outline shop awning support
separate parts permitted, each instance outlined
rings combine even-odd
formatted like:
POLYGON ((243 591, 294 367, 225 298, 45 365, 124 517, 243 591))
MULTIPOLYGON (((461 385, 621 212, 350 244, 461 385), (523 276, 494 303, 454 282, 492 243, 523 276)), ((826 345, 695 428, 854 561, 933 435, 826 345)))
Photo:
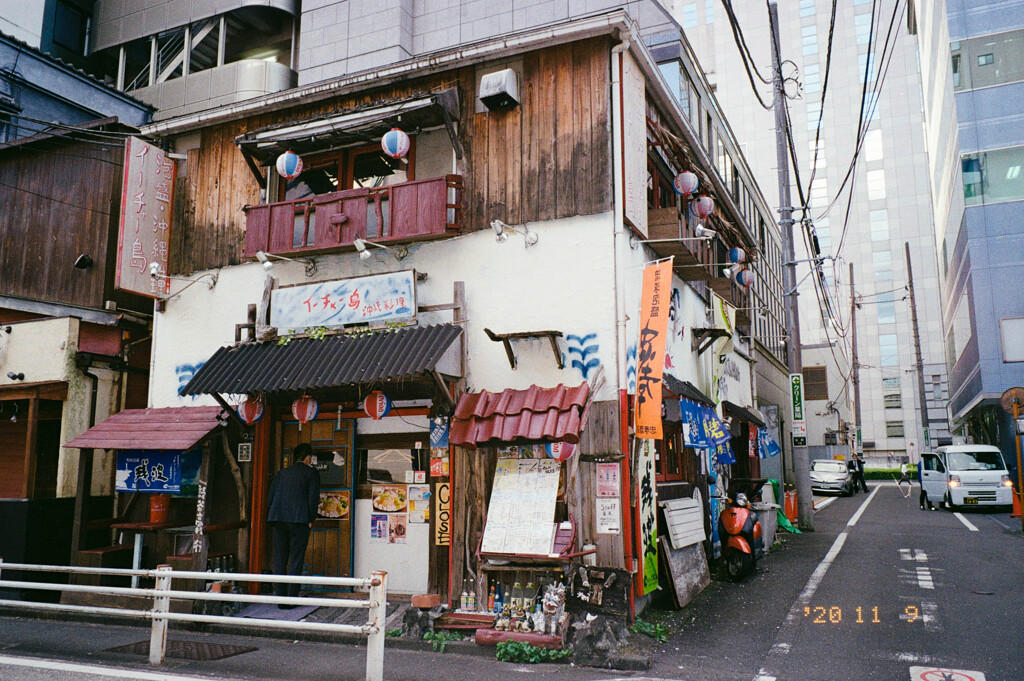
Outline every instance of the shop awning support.
POLYGON ((241 426, 243 427, 247 427, 247 425, 238 414, 235 408, 231 407, 227 402, 224 397, 217 392, 212 392, 211 395, 224 410, 228 412, 229 416, 241 426))
POLYGON ((513 370, 517 368, 517 360, 511 346, 511 340, 531 339, 548 338, 559 369, 564 369, 564 363, 555 338, 563 336, 562 331, 548 330, 497 334, 485 327, 484 331, 492 341, 501 342, 504 346, 510 365, 513 370))
POLYGON ((267 183, 265 176, 261 173, 259 168, 255 161, 249 152, 245 147, 240 147, 240 150, 246 162, 248 167, 254 176, 258 184, 261 189, 266 189, 267 183))
POLYGON ((724 329, 716 328, 693 328, 692 332, 691 349, 699 355, 706 351, 718 338, 731 337, 730 333, 724 329))
POLYGON ((432 371, 430 373, 438 389, 440 395, 443 396, 447 403, 447 407, 454 408, 455 406, 455 400, 444 380, 437 371, 432 371))

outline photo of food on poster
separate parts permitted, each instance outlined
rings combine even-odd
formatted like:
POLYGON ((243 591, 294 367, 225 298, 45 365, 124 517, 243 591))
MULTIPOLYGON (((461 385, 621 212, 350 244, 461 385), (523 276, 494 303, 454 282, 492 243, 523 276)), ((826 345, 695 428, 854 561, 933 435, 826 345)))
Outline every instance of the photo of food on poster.
POLYGON ((407 514, 403 513, 393 513, 388 515, 389 524, 388 542, 394 544, 405 544, 407 533, 407 514))
POLYGON ((387 514, 374 513, 370 515, 370 543, 379 544, 388 543, 389 529, 389 522, 387 514))
POLYGON ((318 516, 323 518, 340 519, 348 518, 350 505, 350 490, 322 490, 320 493, 320 501, 318 507, 318 516))
POLYGON ((375 510, 390 513, 402 511, 406 509, 407 503, 407 485, 373 485, 371 493, 372 505, 375 510))

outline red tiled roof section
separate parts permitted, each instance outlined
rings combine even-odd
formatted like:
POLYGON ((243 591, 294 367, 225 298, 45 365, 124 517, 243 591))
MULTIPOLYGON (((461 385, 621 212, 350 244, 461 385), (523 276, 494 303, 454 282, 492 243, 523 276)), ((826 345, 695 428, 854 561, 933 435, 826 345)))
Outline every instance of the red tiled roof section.
POLYGON ((508 389, 498 393, 484 391, 462 395, 457 405, 451 429, 451 443, 473 449, 480 445, 522 441, 578 443, 590 392, 589 385, 585 382, 578 386, 569 388, 561 384, 553 388, 541 388, 533 386, 526 390, 508 389))
POLYGON ((111 416, 70 441, 66 446, 80 448, 132 450, 137 449, 160 450, 187 450, 199 443, 220 424, 218 417, 223 408, 217 406, 128 409, 111 416))

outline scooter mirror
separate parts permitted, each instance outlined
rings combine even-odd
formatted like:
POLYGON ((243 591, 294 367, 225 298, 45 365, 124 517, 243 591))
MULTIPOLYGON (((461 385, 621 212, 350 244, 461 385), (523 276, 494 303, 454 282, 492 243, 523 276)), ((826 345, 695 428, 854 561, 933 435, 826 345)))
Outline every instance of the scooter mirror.
POLYGON ((708 483, 712 484, 716 484, 717 483, 717 479, 716 475, 708 473, 707 479, 708 483))

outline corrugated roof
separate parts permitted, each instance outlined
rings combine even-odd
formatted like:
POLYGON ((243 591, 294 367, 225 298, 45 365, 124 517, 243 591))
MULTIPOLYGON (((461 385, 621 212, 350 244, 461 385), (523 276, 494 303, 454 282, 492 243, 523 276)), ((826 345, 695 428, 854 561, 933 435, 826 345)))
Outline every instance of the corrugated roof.
POLYGON ((237 394, 258 392, 309 391, 324 388, 408 379, 434 371, 448 350, 462 332, 461 326, 450 324, 413 327, 355 335, 332 335, 321 339, 299 338, 282 345, 275 341, 245 342, 219 349, 196 373, 182 391, 184 395, 223 393, 237 394))
POLYGON ((482 392, 464 394, 457 405, 451 427, 450 442, 472 449, 484 444, 521 441, 578 443, 583 425, 584 412, 590 393, 589 385, 585 382, 579 386, 570 388, 560 384, 556 387, 547 389, 533 386, 526 390, 507 389, 499 393, 482 392))
POLYGON ((223 408, 214 406, 210 407, 187 407, 128 409, 113 415, 67 443, 67 447, 102 449, 122 449, 188 450, 196 445, 220 425, 219 415, 223 408))
POLYGON ((664 387, 677 396, 707 406, 714 407, 715 403, 691 383, 677 379, 668 374, 663 374, 663 381, 664 387))

